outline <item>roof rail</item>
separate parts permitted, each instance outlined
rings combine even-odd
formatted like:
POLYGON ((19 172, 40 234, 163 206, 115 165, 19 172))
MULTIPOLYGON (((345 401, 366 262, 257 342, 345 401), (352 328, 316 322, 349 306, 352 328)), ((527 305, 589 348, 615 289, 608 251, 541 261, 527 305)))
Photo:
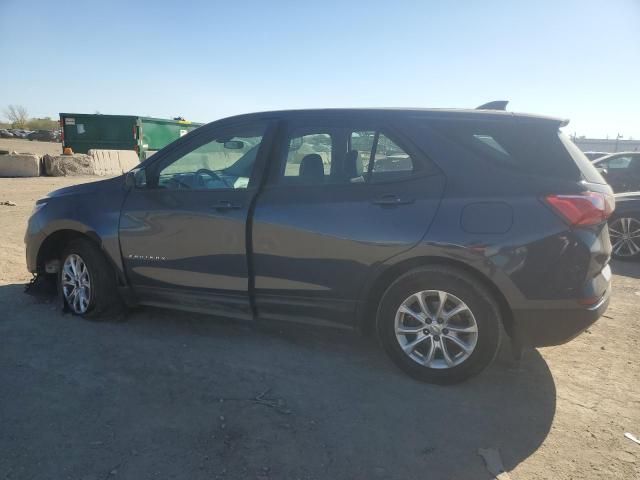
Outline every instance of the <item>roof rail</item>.
POLYGON ((506 110, 506 105, 507 107, 508 101, 506 100, 495 100, 497 101, 492 101, 479 106, 475 109, 480 110, 502 110, 502 111, 506 110))

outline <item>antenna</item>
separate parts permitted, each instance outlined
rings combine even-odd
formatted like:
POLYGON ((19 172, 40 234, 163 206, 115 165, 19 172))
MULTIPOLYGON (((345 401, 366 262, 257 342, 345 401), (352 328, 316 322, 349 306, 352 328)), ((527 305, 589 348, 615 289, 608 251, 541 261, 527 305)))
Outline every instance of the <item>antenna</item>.
POLYGON ((502 111, 506 110, 506 107, 508 103, 508 100, 495 100, 497 101, 492 101, 479 106, 475 109, 480 110, 502 110, 502 111))

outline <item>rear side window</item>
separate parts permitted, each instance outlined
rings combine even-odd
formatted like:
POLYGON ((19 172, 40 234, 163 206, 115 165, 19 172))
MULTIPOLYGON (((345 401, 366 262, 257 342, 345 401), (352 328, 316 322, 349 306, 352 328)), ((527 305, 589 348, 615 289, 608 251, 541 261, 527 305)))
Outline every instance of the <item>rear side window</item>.
POLYGON ((278 183, 292 185, 327 184, 353 184, 387 182, 406 179, 424 170, 424 166, 416 162, 415 158, 386 133, 378 129, 361 129, 344 126, 334 127, 301 127, 292 129, 287 136, 278 183))
POLYGON ((559 131, 556 124, 550 123, 491 121, 461 121, 444 120, 430 122, 431 126, 444 136, 470 151, 477 157, 498 167, 541 176, 578 181, 582 179, 597 183, 606 183, 584 155, 570 140, 559 131))
POLYGON ((358 175, 352 175, 352 181, 357 181, 358 176, 371 181, 380 181, 400 179, 410 176, 414 173, 415 167, 413 159, 405 150, 383 133, 378 131, 353 131, 350 136, 349 143, 349 152, 357 152, 355 171, 358 175))
POLYGON ((325 177, 329 176, 331 172, 332 156, 332 137, 330 133, 318 132, 309 132, 297 131, 290 137, 288 145, 284 174, 285 177, 299 177, 305 174, 305 168, 309 169, 309 165, 313 165, 314 160, 318 165, 322 165, 321 170, 318 166, 318 171, 322 171, 325 177))

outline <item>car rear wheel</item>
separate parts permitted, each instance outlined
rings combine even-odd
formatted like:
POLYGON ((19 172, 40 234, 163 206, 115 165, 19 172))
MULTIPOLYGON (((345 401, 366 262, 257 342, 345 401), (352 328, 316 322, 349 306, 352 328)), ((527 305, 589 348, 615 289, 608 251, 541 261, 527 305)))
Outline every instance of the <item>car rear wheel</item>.
POLYGON ((609 221, 609 231, 612 247, 612 257, 620 259, 640 259, 640 219, 632 216, 620 216, 609 221))
POLYGON ((500 311, 490 293, 476 280, 458 269, 440 266, 433 266, 411 271, 397 279, 388 289, 383 297, 378 313, 377 331, 381 342, 396 365, 413 377, 426 382, 441 384, 457 383, 477 374, 489 365, 495 357, 500 343, 501 327, 500 311))
POLYGON ((93 319, 119 312, 123 306, 117 291, 117 286, 114 271, 99 248, 89 240, 79 239, 70 243, 63 252, 58 284, 59 291, 66 309, 75 315, 93 319))

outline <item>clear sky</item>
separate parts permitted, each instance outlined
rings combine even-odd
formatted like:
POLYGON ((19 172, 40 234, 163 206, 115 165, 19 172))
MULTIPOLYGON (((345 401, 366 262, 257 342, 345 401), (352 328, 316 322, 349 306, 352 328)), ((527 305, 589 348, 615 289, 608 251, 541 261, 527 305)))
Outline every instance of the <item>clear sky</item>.
POLYGON ((32 116, 57 116, 58 112, 93 112, 171 117, 179 115, 195 121, 209 121, 233 114, 272 109, 320 107, 473 107, 492 99, 509 99, 509 109, 571 118, 568 133, 598 137, 622 135, 640 138, 640 0, 481 0, 365 1, 280 1, 82 0, 0 0, 0 109, 11 103, 24 105, 32 116))

